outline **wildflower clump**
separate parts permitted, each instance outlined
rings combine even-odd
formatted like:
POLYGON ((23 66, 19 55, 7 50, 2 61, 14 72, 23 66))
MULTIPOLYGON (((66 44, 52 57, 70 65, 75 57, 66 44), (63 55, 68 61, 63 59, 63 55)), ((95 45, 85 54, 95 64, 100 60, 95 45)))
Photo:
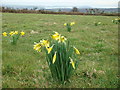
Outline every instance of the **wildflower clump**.
POLYGON ((57 32, 54 32, 53 36, 52 34, 50 40, 45 39, 41 40, 37 43, 35 41, 34 47, 33 45, 33 49, 39 52, 41 51, 45 51, 46 55, 46 57, 51 73, 52 77, 60 82, 64 83, 64 81, 67 81, 70 77, 72 73, 72 71, 76 69, 77 65, 77 56, 81 54, 80 53, 78 49, 74 46, 70 45, 70 42, 67 40, 68 39, 57 32))
POLYGON ((112 23, 119 24, 120 22, 120 18, 115 18, 117 19, 113 19, 112 22, 112 23))
POLYGON ((71 32, 72 27, 75 23, 76 22, 72 22, 70 23, 64 23, 64 26, 66 26, 68 32, 71 32))
POLYGON ((16 45, 18 40, 20 36, 24 36, 25 34, 25 32, 21 31, 23 32, 14 31, 12 31, 8 33, 7 32, 3 32, 2 35, 6 37, 7 36, 12 37, 11 43, 14 45, 16 45))

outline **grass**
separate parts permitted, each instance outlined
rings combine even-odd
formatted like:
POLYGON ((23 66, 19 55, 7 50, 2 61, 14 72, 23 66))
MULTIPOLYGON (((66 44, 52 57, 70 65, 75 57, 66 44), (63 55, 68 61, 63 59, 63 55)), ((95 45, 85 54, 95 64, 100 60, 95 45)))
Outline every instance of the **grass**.
POLYGON ((54 87, 63 88, 116 88, 118 85, 118 25, 112 23, 112 19, 116 18, 118 17, 108 16, 84 16, 78 15, 80 16, 74 15, 58 15, 36 14, 19 14, 7 13, 3 13, 2 20, 2 28, 3 28, 2 32, 6 31, 7 32, 11 31, 12 30, 25 31, 26 33, 25 37, 21 37, 16 46, 11 45, 9 41, 8 42, 9 37, 2 37, 2 72, 3 78, 2 82, 3 84, 3 88, 56 88, 54 87), (51 78, 50 71, 45 58, 45 53, 41 52, 42 53, 39 53, 33 50, 33 46, 34 42, 38 42, 39 40, 44 38, 45 39, 49 38, 48 35, 53 33, 53 31, 56 31, 65 36, 72 42, 70 43, 74 45, 80 50, 81 54, 79 58, 79 63, 78 67, 72 76, 71 75, 70 81, 63 85, 56 82, 51 78), (72 27, 72 30, 69 34, 63 24, 66 23, 71 22, 73 21, 77 23, 72 27), (102 22, 102 25, 96 26, 95 27, 94 22, 98 22, 98 21, 102 22), (31 33, 32 29, 33 30, 38 33, 31 33))

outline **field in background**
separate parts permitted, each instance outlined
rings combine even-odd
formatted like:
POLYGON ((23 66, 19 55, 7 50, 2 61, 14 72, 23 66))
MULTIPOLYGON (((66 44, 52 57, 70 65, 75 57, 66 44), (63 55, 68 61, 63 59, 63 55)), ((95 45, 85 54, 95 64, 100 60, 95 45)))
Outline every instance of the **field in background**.
POLYGON ((3 13, 2 24, 2 28, 3 28, 2 32, 6 31, 7 32, 16 30, 21 31, 25 31, 26 35, 23 37, 21 37, 16 46, 11 45, 9 41, 8 42, 9 37, 3 37, 2 40, 2 60, 3 88, 26 88, 30 87, 37 88, 52 88, 56 87, 77 88, 100 88, 104 87, 109 88, 113 87, 113 88, 117 87, 118 83, 118 25, 112 23, 112 19, 114 19, 118 17, 110 16, 84 16, 78 15, 80 16, 74 15, 58 15, 36 14, 19 14, 7 13, 3 13), (53 81, 51 76, 50 75, 50 71, 45 58, 45 53, 39 53, 33 50, 33 46, 34 42, 38 42, 39 40, 44 38, 47 39, 49 34, 53 34, 53 31, 56 31, 65 36, 70 40, 73 45, 74 45, 80 50, 81 54, 79 60, 79 65, 75 72, 71 77, 69 82, 67 84, 63 85, 58 84, 57 82, 53 81), (72 22, 73 21, 77 23, 73 26, 72 32, 69 33, 63 25, 63 24, 68 22, 72 22), (98 22, 98 21, 102 22, 102 25, 96 26, 95 27, 94 22, 98 22))

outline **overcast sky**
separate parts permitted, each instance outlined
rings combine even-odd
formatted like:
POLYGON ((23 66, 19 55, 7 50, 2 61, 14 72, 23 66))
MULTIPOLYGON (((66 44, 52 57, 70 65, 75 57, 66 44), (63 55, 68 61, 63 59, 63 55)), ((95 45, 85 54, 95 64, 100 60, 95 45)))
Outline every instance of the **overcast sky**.
POLYGON ((39 6, 37 5, 44 6, 69 6, 67 7, 74 6, 78 7, 81 6, 90 6, 94 8, 94 7, 105 8, 110 8, 114 7, 112 8, 118 7, 118 3, 120 0, 2 0, 2 4, 11 5, 32 5, 39 6))

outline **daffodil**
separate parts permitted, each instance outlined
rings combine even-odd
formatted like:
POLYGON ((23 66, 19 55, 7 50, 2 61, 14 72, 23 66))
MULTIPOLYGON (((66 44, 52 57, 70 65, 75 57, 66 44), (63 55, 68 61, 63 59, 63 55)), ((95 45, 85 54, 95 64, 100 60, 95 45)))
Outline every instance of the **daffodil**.
POLYGON ((46 48, 48 52, 48 55, 52 50, 54 45, 50 46, 52 47, 46 47, 46 48))
POLYGON ((54 35, 52 35, 52 39, 57 40, 59 40, 61 35, 57 32, 56 31, 54 35))
POLYGON ((3 36, 7 36, 7 33, 5 32, 2 33, 3 36))
POLYGON ((13 35, 15 34, 14 31, 12 31, 9 33, 11 37, 13 35))
POLYGON ((41 47, 42 47, 41 43, 36 43, 35 41, 35 44, 33 48, 35 50, 39 52, 41 51, 41 47))
POLYGON ((18 34, 18 31, 13 32, 16 34, 18 34))
POLYGON ((48 47, 49 47, 50 43, 48 40, 42 40, 40 41, 43 46, 48 47))
POLYGON ((75 69, 75 64, 72 59, 73 58, 69 57, 70 59, 70 63, 71 63, 73 68, 75 69))
POLYGON ((65 40, 68 40, 63 36, 60 37, 60 42, 65 42, 65 40))
POLYGON ((71 22, 70 24, 71 26, 75 24, 75 22, 71 22))
POLYGON ((66 24, 68 23, 64 23, 64 26, 68 25, 66 24))
POLYGON ((55 54, 54 54, 52 63, 54 64, 56 60, 56 54, 58 52, 55 52, 55 54))
POLYGON ((79 50, 78 49, 74 47, 74 51, 75 49, 76 54, 80 54, 79 50))
POLYGON ((25 35, 25 32, 21 31, 23 32, 20 32, 21 36, 25 35))

